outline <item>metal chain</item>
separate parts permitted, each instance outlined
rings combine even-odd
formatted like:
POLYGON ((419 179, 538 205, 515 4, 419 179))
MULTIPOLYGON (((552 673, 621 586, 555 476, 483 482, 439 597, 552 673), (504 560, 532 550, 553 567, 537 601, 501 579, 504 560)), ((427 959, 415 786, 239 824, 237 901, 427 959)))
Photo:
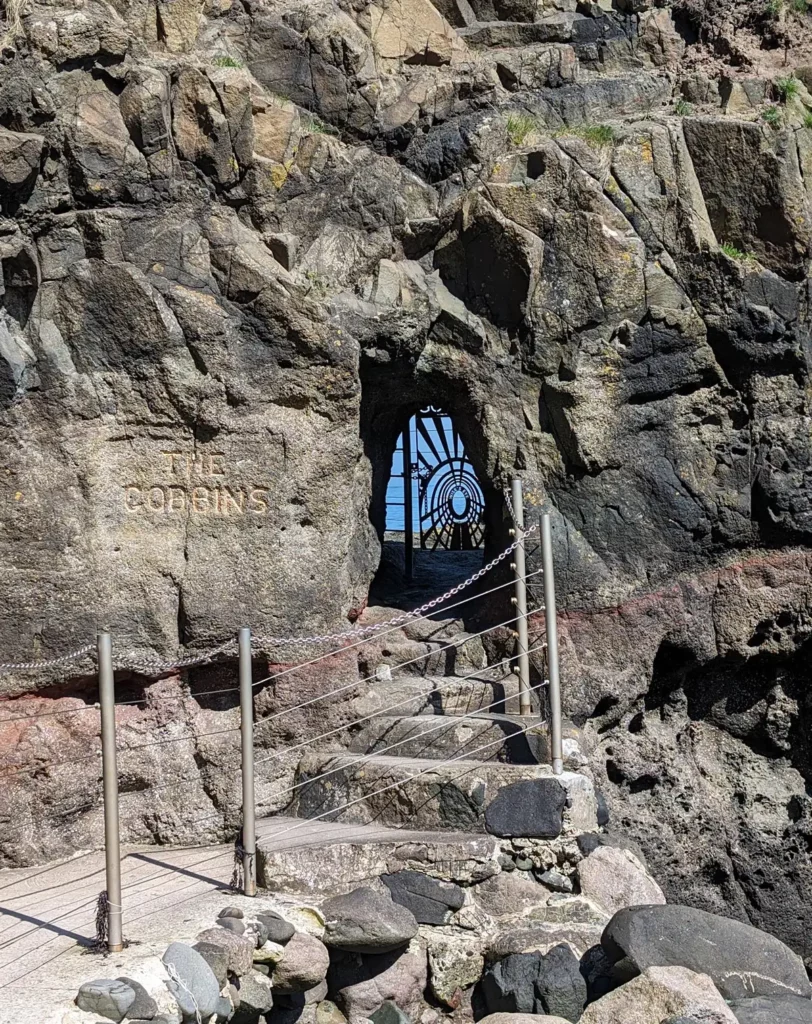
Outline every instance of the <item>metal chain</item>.
POLYGON ((521 531, 514 542, 488 563, 461 583, 417 608, 384 621, 363 627, 351 627, 341 632, 307 637, 253 637, 252 642, 260 649, 278 646, 291 646, 339 642, 352 637, 371 635, 380 630, 404 624, 412 619, 421 617, 482 578, 511 554, 525 538, 537 530, 537 525, 533 525, 529 529, 521 531))
MULTIPOLYGON (((362 627, 354 626, 337 633, 308 636, 280 637, 252 636, 252 645, 261 650, 277 647, 302 646, 340 642, 355 637, 369 637, 379 631, 404 624, 413 619, 423 617, 482 578, 512 553, 522 541, 538 529, 535 524, 522 531, 517 531, 517 537, 506 549, 467 579, 419 607, 381 622, 362 627)), ((137 671, 145 675, 158 675, 210 662, 220 655, 236 649, 236 639, 230 638, 213 649, 172 661, 164 661, 156 658, 140 657, 124 654, 116 657, 116 668, 137 671)), ((18 663, 0 663, 0 675, 12 672, 53 668, 95 653, 95 645, 89 644, 67 655, 47 660, 18 663)), ((505 494, 508 507, 515 521, 515 515, 509 496, 505 494)))
POLYGON ((147 658, 138 658, 128 655, 124 655, 116 659, 116 667, 139 671, 143 674, 150 675, 156 675, 209 662, 230 649, 236 648, 236 640, 232 638, 208 651, 193 655, 170 662, 147 658))
POLYGON ((0 675, 16 671, 24 671, 56 667, 79 659, 85 656, 92 655, 95 651, 95 645, 89 644, 68 654, 50 659, 17 663, 0 663, 0 675))

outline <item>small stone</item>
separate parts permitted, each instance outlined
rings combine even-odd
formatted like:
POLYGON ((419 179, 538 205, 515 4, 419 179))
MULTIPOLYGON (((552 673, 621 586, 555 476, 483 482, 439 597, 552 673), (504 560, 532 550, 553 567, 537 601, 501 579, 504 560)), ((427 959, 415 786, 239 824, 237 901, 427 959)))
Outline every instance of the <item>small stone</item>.
MULTIPOLYGON (((169 977, 167 985, 184 1015, 194 1017, 199 1014, 204 1019, 217 1012, 220 1001, 220 985, 212 970, 199 952, 187 945, 175 941, 168 948, 162 958, 169 977)), ((223 931, 224 936, 230 934, 223 931)))
POLYGON ((510 872, 515 871, 516 868, 516 864, 512 857, 503 853, 499 855, 498 862, 503 871, 510 872))
POLYGON ((411 1024, 411 1019, 397 1004, 390 1000, 385 1000, 379 1008, 372 1013, 369 1018, 374 1024, 411 1024))
POLYGON ((218 921, 222 919, 226 919, 230 918, 243 920, 244 916, 244 912, 241 908, 235 907, 226 907, 219 912, 217 916, 218 921))
POLYGON ((250 935, 254 937, 256 947, 261 948, 268 940, 268 931, 265 925, 257 919, 246 919, 246 935, 250 935))
POLYGON ((265 911, 256 915, 257 920, 261 922, 266 928, 268 933, 266 941, 270 941, 284 945, 292 938, 295 932, 295 927, 277 913, 270 911, 265 911))
POLYGON ((369 888, 361 887, 345 895, 326 900, 322 908, 326 923, 324 940, 327 945, 350 952, 365 953, 386 953, 406 945, 417 933, 418 925, 414 916, 409 910, 393 901, 390 896, 384 896, 369 888))
POLYGON ((328 950, 323 943, 314 937, 298 931, 283 949, 274 969, 272 977, 274 989, 282 993, 304 992, 316 986, 326 977, 330 962, 328 950))
POLYGON ((450 921, 451 913, 463 907, 465 899, 464 891, 455 884, 438 880, 418 871, 403 870, 392 874, 381 875, 381 879, 390 891, 393 901, 407 908, 421 924, 443 925, 450 921))
POLYGON ((347 1019, 338 1007, 331 1001, 325 1000, 316 1005, 316 1015, 315 1013, 316 1024, 347 1024, 347 1019))
POLYGON ((555 869, 549 869, 538 876, 538 880, 543 884, 556 892, 563 893, 571 893, 573 890, 573 884, 570 878, 555 869))
POLYGON ((430 932, 427 941, 430 987, 433 994, 439 1002, 452 1009, 458 1009, 462 1001, 462 993, 479 981, 485 964, 482 946, 481 934, 450 933, 445 931, 430 932))
POLYGON ((238 935, 244 935, 246 928, 244 921, 233 917, 219 918, 217 922, 218 926, 238 935))
POLYGON ((118 981, 130 987, 135 993, 135 999, 127 1010, 127 1019, 141 1019, 152 1020, 158 1013, 158 1006, 156 1002, 139 982, 126 977, 118 977, 118 981))
POLYGON ((526 857, 516 857, 515 864, 516 869, 524 871, 532 870, 534 865, 532 860, 526 857))
POLYGON ((97 1014, 119 1023, 125 1016, 130 1006, 135 1002, 136 993, 129 985, 118 980, 108 979, 98 979, 81 985, 76 1000, 76 1004, 79 1008, 88 1012, 97 1014))

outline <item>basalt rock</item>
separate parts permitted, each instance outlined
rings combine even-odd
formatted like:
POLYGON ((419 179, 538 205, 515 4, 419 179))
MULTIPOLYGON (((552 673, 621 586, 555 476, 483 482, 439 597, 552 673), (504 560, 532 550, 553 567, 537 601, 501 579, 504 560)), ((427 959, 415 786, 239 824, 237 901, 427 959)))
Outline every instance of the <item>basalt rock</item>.
MULTIPOLYGON (((638 842, 667 898, 756 923, 807 955, 804 908, 810 904, 810 546, 812 527, 809 290, 812 154, 806 90, 777 105, 774 80, 794 67, 810 82, 812 28, 802 11, 772 17, 761 0, 533 4, 524 0, 272 1, 228 7, 218 1, 31 3, 23 4, 0 74, 0 532, 1 662, 17 663, 60 656, 91 642, 100 623, 109 626, 128 700, 119 717, 125 842, 232 840, 239 801, 234 706, 202 694, 233 686, 232 657, 153 678, 144 667, 220 646, 248 621, 258 637, 310 636, 365 623, 385 529, 386 492, 396 438, 414 409, 439 405, 454 417, 484 491, 487 556, 509 544, 503 488, 519 472, 533 509, 552 513, 565 701, 616 829, 638 842), (173 744, 126 752, 144 736, 173 744)), ((98 716, 77 712, 97 698, 88 658, 1 678, 0 759, 9 776, 0 796, 0 863, 13 866, 68 855, 99 842, 98 716), (69 772, 30 769, 68 759, 69 772), (26 723, 37 711, 72 710, 26 723)), ((258 690, 257 717, 305 704, 257 733, 269 751, 348 723, 349 693, 325 706, 306 702, 393 661, 377 646, 362 669, 352 651, 258 690)), ((287 809, 295 762, 257 764, 260 811, 287 809)), ((483 612, 507 619, 500 592, 483 612)))

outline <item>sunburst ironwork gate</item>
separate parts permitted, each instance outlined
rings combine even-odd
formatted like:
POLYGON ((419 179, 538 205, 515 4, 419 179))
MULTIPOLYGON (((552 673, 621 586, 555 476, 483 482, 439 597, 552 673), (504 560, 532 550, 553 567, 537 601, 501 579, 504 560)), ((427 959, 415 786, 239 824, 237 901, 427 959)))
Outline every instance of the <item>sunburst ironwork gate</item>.
POLYGON ((395 462, 400 458, 402 472, 392 474, 390 506, 402 505, 407 576, 411 576, 411 571, 415 532, 419 532, 421 550, 471 550, 484 545, 484 496, 472 466, 466 455, 462 440, 450 417, 438 408, 430 407, 420 411, 411 420, 398 441, 395 462), (413 486, 417 484, 417 510, 413 504, 413 486), (416 510, 418 531, 414 530, 416 510), (402 478, 402 491, 398 480, 402 478))

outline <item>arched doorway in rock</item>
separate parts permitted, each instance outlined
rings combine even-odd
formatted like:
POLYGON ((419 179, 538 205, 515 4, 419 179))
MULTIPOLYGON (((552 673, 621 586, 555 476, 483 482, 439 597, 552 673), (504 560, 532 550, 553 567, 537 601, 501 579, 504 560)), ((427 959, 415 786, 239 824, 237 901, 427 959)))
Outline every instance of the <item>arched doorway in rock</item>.
POLYGON ((416 600, 422 591, 431 597, 456 585, 482 567, 488 527, 485 492, 470 458, 454 416, 439 406, 425 406, 408 416, 397 436, 391 456, 385 494, 385 518, 382 539, 382 560, 376 583, 387 590, 387 584, 396 590, 401 583, 406 587, 405 597, 416 600))

